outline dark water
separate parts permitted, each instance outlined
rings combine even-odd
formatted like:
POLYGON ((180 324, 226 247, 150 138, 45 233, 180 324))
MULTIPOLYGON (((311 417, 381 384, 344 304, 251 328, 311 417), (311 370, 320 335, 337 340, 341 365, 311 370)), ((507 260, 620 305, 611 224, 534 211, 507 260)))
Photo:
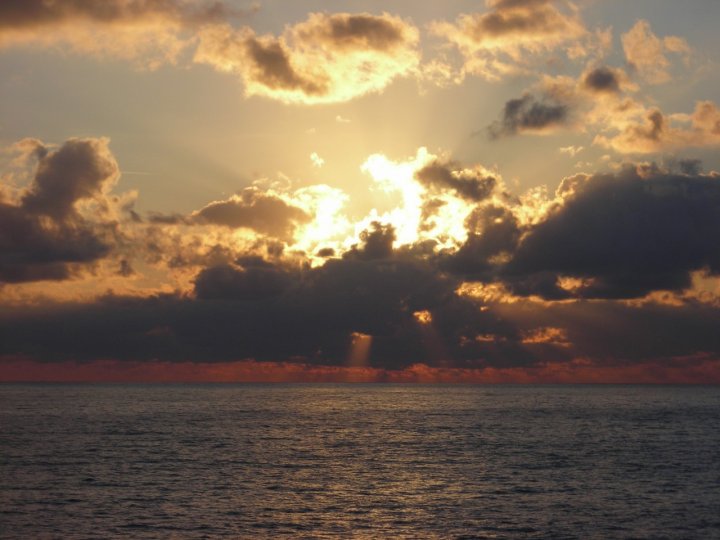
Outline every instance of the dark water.
POLYGON ((4 538, 102 538, 115 537, 196 538, 225 536, 248 538, 302 537, 326 538, 720 538, 720 387, 586 386, 245 385, 143 386, 0 385, 0 536, 4 538))

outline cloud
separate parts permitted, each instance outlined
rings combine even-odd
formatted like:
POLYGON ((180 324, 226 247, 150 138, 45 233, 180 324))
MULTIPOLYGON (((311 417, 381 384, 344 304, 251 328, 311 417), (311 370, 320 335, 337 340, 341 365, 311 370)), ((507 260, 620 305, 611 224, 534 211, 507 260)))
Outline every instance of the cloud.
POLYGON ((42 0, 5 0, 0 7, 0 28, 6 29, 47 27, 69 21, 86 20, 108 25, 147 18, 160 17, 181 21, 199 23, 215 21, 239 13, 221 2, 196 3, 173 0, 106 0, 102 2, 89 2, 82 0, 63 0, 62 2, 42 0))
POLYGON ((302 103, 306 104, 343 102, 369 93, 381 91, 396 78, 412 74, 419 62, 417 29, 402 19, 388 14, 379 15, 338 13, 312 13, 306 21, 286 28, 285 32, 279 37, 269 35, 259 36, 250 28, 235 30, 226 25, 210 25, 200 32, 200 43, 195 54, 195 62, 208 64, 220 70, 237 73, 243 80, 246 96, 260 95, 289 103, 302 103))
POLYGON ((8 0, 0 3, 0 48, 23 46, 55 47, 79 53, 133 60, 144 67, 155 68, 166 62, 176 63, 181 52, 193 43, 188 31, 207 23, 225 21, 231 18, 244 16, 245 12, 232 8, 221 2, 196 3, 177 0, 109 0, 101 2, 88 2, 80 0, 56 1, 34 0, 8 0))
POLYGON ((595 137, 595 143, 612 149, 620 153, 630 154, 634 153, 645 154, 691 147, 711 147, 720 145, 720 111, 713 101, 698 101, 692 115, 667 115, 657 108, 648 109, 638 108, 637 112, 626 118, 621 110, 617 123, 611 116, 610 125, 615 124, 616 133, 607 135, 601 133, 595 137))
POLYGON ((495 139, 508 136, 525 133, 541 134, 551 132, 568 124, 570 115, 570 108, 567 104, 544 98, 539 99, 531 94, 525 94, 524 96, 507 101, 504 107, 501 119, 493 123, 488 129, 489 136, 495 139))
POLYGON ((57 148, 26 142, 23 151, 42 157, 31 185, 0 204, 0 270, 7 292, 22 280, 70 278, 75 270, 106 259, 115 280, 140 280, 154 272, 154 279, 172 283, 182 275, 186 285, 173 292, 109 293, 80 301, 41 301, 0 304, 0 357, 27 358, 45 362, 83 361, 224 363, 245 360, 310 366, 348 366, 403 372, 421 364, 429 369, 500 370, 569 369, 581 362, 601 370, 653 362, 674 363, 720 353, 716 329, 720 316, 718 296, 702 292, 720 277, 720 252, 714 242, 720 232, 720 182, 716 173, 701 174, 698 162, 678 163, 680 174, 649 165, 628 167, 614 174, 577 175, 563 180, 554 197, 543 199, 538 190, 517 198, 504 192, 500 180, 480 167, 466 167, 423 152, 405 162, 374 159, 368 169, 395 179, 402 188, 418 187, 417 211, 429 219, 443 219, 454 201, 462 204, 451 212, 466 234, 458 245, 442 243, 443 227, 422 229, 413 240, 402 239, 395 224, 375 218, 349 243, 327 243, 320 236, 303 252, 294 236, 332 216, 318 214, 328 201, 341 201, 331 189, 282 193, 254 186, 224 201, 215 202, 189 216, 161 216, 117 222, 110 189, 118 173, 104 139, 72 140, 57 148), (236 228, 251 228, 260 234, 239 241, 236 228), (655 339, 674 328, 684 329, 682 334, 655 339), (59 170, 73 171, 61 183, 59 170))
POLYGON ((561 370, 580 362, 601 370, 650 362, 688 365, 720 354, 720 340, 716 332, 720 314, 719 307, 690 301, 678 307, 654 303, 636 305, 606 300, 544 304, 523 300, 509 305, 475 301, 454 292, 459 282, 437 271, 430 262, 413 259, 395 250, 389 257, 362 259, 354 257, 334 259, 315 269, 286 268, 260 262, 209 267, 197 276, 194 296, 166 295, 144 298, 107 296, 92 303, 32 306, 0 311, 0 357, 24 357, 46 362, 91 361, 106 357, 121 362, 212 363, 251 359, 257 362, 285 362, 315 366, 346 366, 357 335, 371 338, 364 366, 393 371, 407 369, 420 363, 437 368, 472 369, 539 369, 551 363, 561 370))
POLYGON ((440 339, 445 341, 450 355, 463 365, 483 350, 499 360, 523 363, 528 357, 522 348, 514 346, 511 339, 500 345, 469 342, 475 332, 512 333, 489 314, 478 310, 470 300, 459 298, 453 292, 456 283, 434 272, 430 265, 394 252, 374 252, 373 241, 384 247, 382 227, 368 235, 357 253, 367 255, 331 259, 319 268, 281 268, 276 265, 227 265, 207 268, 198 275, 193 296, 167 295, 141 299, 106 297, 90 304, 67 304, 50 309, 29 306, 11 314, 0 310, 0 355, 25 354, 44 360, 87 360, 101 356, 124 360, 153 360, 210 362, 247 358, 263 361, 284 360, 324 365, 344 365, 355 335, 373 336, 367 363, 394 369, 420 361, 438 364, 451 358, 432 357, 423 343, 423 331, 413 313, 426 310, 430 311, 440 339), (64 324, 56 324, 59 316, 64 324))
POLYGON ((310 158, 312 162, 314 167, 320 168, 325 164, 325 160, 319 156, 316 152, 312 152, 314 153, 311 153, 310 158))
POLYGON ((559 9, 552 0, 487 0, 489 10, 483 13, 461 15, 455 23, 436 22, 431 25, 431 32, 446 39, 460 50, 465 59, 464 71, 495 80, 513 72, 526 68, 527 62, 524 56, 551 50, 565 43, 574 42, 587 35, 587 31, 579 17, 576 8, 570 3, 566 3, 567 11, 559 9))
POLYGON ((289 273, 271 264, 251 259, 250 261, 243 261, 243 266, 235 264, 223 264, 207 268, 201 271, 195 279, 195 292, 198 298, 212 300, 233 299, 258 300, 267 299, 285 292, 292 284, 292 279, 289 273))
POLYGON ((298 225, 309 222, 311 217, 301 209, 288 203, 280 198, 269 193, 265 193, 253 186, 245 189, 239 194, 233 196, 226 200, 213 202, 192 214, 191 220, 201 224, 212 224, 232 228, 248 228, 260 233, 287 240, 292 238, 295 229, 298 225))
POLYGON ((77 203, 84 200, 92 200, 101 201, 103 195, 111 189, 119 178, 119 168, 108 147, 109 139, 71 139, 66 142, 56 151, 48 153, 47 149, 39 149, 35 152, 45 156, 39 161, 33 183, 22 199, 22 207, 30 213, 48 216, 59 222, 74 218, 77 214, 77 203))
POLYGON ((652 84, 660 84, 672 80, 669 71, 671 64, 665 53, 672 53, 690 55, 691 49, 684 39, 677 36, 668 36, 661 40, 652 31, 649 22, 645 20, 638 20, 631 30, 622 35, 623 48, 628 64, 634 69, 648 82, 652 84))
POLYGON ((489 135, 493 138, 523 134, 545 134, 563 130, 610 132, 624 128, 646 109, 629 95, 639 89, 622 69, 601 64, 590 63, 577 78, 563 75, 555 76, 544 75, 520 97, 511 99, 506 102, 500 119, 489 126, 489 135))
POLYGON ((515 252, 522 233, 522 228, 518 219, 509 208, 493 204, 476 208, 466 221, 468 232, 467 239, 456 252, 446 257, 441 263, 441 267, 467 280, 493 281, 493 273, 499 261, 504 261, 508 255, 515 252))
POLYGON ((104 382, 127 383, 245 382, 378 383, 433 383, 437 384, 468 383, 494 384, 501 383, 560 384, 564 383, 667 384, 710 384, 720 382, 720 362, 707 355, 698 355, 694 357, 610 365, 581 358, 573 361, 551 361, 532 366, 465 368, 436 367, 421 363, 414 364, 403 369, 389 369, 360 366, 323 366, 294 362, 266 362, 244 361, 205 363, 156 361, 144 362, 105 360, 90 362, 61 362, 50 364, 18 359, 10 359, 0 362, 0 379, 4 382, 104 382))
POLYGON ((541 278, 548 285, 545 290, 524 290, 518 294, 535 294, 547 298, 638 298, 657 290, 680 291, 692 287, 692 272, 706 270, 714 275, 720 272, 720 250, 714 240, 720 232, 720 218, 716 210, 720 204, 720 182, 716 175, 678 175, 656 168, 628 167, 616 174, 579 175, 566 179, 560 188, 561 201, 539 224, 526 229, 510 260, 498 273, 511 288, 522 289, 541 278), (563 287, 562 278, 577 278, 575 282, 563 287))
POLYGON ((346 258, 355 258, 363 260, 388 259, 393 255, 393 245, 396 239, 396 234, 392 225, 376 222, 372 222, 369 229, 363 231, 360 235, 361 245, 353 245, 352 249, 345 254, 346 258))
POLYGON ((582 78, 582 83, 584 87, 592 92, 620 92, 621 80, 620 72, 612 69, 606 66, 600 66, 585 73, 582 78))
POLYGON ((16 147, 25 149, 38 159, 36 170, 29 186, 20 192, 17 200, 0 201, 0 282, 22 282, 42 280, 62 280, 70 278, 87 265, 108 255, 116 240, 116 229, 113 212, 113 202, 107 194, 119 178, 119 168, 108 147, 108 139, 70 139, 57 149, 50 149, 38 140, 26 140, 16 147))
POLYGON ((481 169, 473 170, 459 169, 456 164, 433 161, 415 172, 415 177, 422 185, 442 189, 450 189, 456 192, 460 197, 477 202, 487 198, 493 191, 497 184, 496 178, 487 171, 481 169))
POLYGON ((572 146, 563 147, 559 148, 559 151, 564 154, 567 154, 573 157, 581 152, 584 148, 585 147, 570 145, 572 146))

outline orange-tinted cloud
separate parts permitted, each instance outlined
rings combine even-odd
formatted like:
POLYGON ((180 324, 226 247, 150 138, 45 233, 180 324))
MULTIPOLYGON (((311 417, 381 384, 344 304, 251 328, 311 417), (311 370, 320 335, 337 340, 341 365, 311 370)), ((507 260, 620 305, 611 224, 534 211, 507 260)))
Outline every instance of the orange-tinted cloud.
POLYGON ((672 79, 669 71, 671 64, 666 55, 668 53, 683 54, 687 56, 692 51, 684 39, 677 36, 667 36, 661 40, 652 32, 649 22, 645 20, 638 20, 631 30, 622 35, 623 48, 628 64, 638 72, 643 79, 652 84, 666 83, 672 79))
POLYGON ((226 200, 212 202, 192 214, 191 219, 201 223, 213 224, 233 228, 248 228, 258 232, 286 240, 291 240, 295 229, 298 225, 309 222, 311 217, 301 209, 286 202, 280 198, 251 187, 243 190, 239 195, 235 195, 226 200))
POLYGON ((492 80, 499 79, 507 74, 528 69, 524 55, 551 50, 563 44, 576 41, 588 33, 574 6, 567 2, 568 10, 559 9, 553 0, 487 0, 488 12, 461 15, 455 23, 436 22, 431 25, 431 32, 443 37, 459 49, 465 60, 464 71, 482 76, 492 80))
POLYGON ((193 42, 187 30, 209 22, 215 22, 242 15, 241 11, 227 6, 221 2, 192 3, 181 0, 106 0, 95 2, 79 0, 48 1, 43 0, 7 0, 0 3, 0 48, 22 46, 53 48, 87 54, 132 60, 144 67, 154 68, 165 62, 176 62, 181 52, 193 42))
POLYGON ((720 146, 720 110, 713 101, 698 101, 691 115, 680 114, 666 115, 659 108, 639 109, 643 114, 639 117, 633 115, 628 118, 622 111, 618 111, 618 118, 615 122, 611 114, 609 121, 616 128, 616 133, 608 135, 602 134, 596 136, 594 142, 624 154, 642 154, 676 150, 689 147, 709 147, 720 146))
POLYGON ((419 61, 417 28, 402 19, 388 14, 379 15, 338 13, 312 13, 305 22, 288 27, 280 37, 269 35, 259 36, 250 28, 234 29, 223 24, 205 27, 200 34, 200 43, 195 55, 195 62, 209 64, 219 70, 237 73, 243 80, 246 96, 259 95, 290 103, 302 103, 306 104, 342 102, 369 93, 381 91, 396 78, 414 73, 419 61))
POLYGON ((120 362, 112 360, 102 360, 86 363, 66 362, 50 364, 35 362, 25 359, 0 359, 0 382, 50 382, 187 383, 210 382, 223 383, 244 382, 283 383, 289 382, 310 383, 324 382, 365 383, 371 382, 398 383, 550 384, 559 383, 720 384, 720 359, 699 357, 669 362, 647 362, 634 365, 608 366, 582 360, 566 362, 551 362, 532 367, 485 368, 473 369, 431 367, 424 364, 415 364, 399 371, 367 367, 339 366, 315 366, 299 363, 241 361, 220 363, 120 362))

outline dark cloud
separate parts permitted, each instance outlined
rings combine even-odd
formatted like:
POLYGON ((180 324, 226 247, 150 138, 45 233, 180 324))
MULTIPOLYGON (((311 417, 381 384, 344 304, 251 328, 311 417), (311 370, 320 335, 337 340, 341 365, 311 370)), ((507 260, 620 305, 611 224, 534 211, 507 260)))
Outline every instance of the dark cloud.
POLYGON ((0 282, 19 282, 45 280, 63 280, 71 277, 87 264, 107 256, 116 240, 116 224, 100 215, 96 221, 82 216, 77 207, 80 202, 92 201, 99 207, 96 211, 101 213, 107 209, 108 202, 103 193, 116 181, 119 174, 118 166, 108 149, 106 139, 71 139, 52 152, 45 147, 35 155, 40 157, 33 181, 17 204, 10 202, 0 203, 0 282))
POLYGON ((435 161, 425 166, 415 173, 415 178, 424 185, 438 189, 448 188, 453 190, 461 197, 478 202, 488 197, 494 189, 497 183, 495 176, 485 175, 476 171, 456 171, 457 167, 451 163, 442 163, 435 161))
POLYGON ((693 176, 697 176, 701 174, 703 166, 702 165, 702 160, 696 159, 683 159, 678 162, 678 166, 681 173, 686 175, 693 176))
POLYGON ((291 284, 291 278, 289 273, 268 263, 259 265, 250 263, 243 266, 232 264, 224 264, 205 269, 199 273, 195 281, 195 292, 198 298, 205 299, 227 299, 256 300, 265 299, 283 293, 291 284))
POLYGON ((582 83, 585 88, 595 92, 609 92, 616 93, 620 91, 620 81, 615 71, 607 67, 603 66, 594 69, 588 72, 583 76, 582 83))
POLYGON ((691 301, 679 306, 648 304, 633 306, 612 301, 574 302, 545 305, 529 302, 479 305, 454 293, 457 282, 442 276, 429 264, 396 255, 386 260, 334 259, 318 269, 293 269, 270 266, 243 267, 236 265, 207 268, 197 277, 195 298, 172 295, 143 298, 106 297, 90 304, 69 304, 0 309, 0 355, 22 354, 44 361, 114 359, 212 362, 251 358, 261 361, 293 361, 324 365, 345 365, 355 334, 372 336, 368 364, 395 370, 418 362, 447 367, 524 366, 582 358, 607 366, 720 353, 720 308, 691 301), (546 328, 557 329, 555 339, 539 339, 546 328), (430 313, 430 323, 419 323, 417 312, 430 313))
POLYGON ((596 300, 591 302, 586 301, 557 303, 540 307, 527 303, 512 305, 497 306, 498 310, 522 330, 542 326, 562 328, 568 341, 573 344, 568 352, 576 358, 585 358, 605 366, 625 365, 644 361, 667 361, 676 359, 688 365, 694 356, 704 356, 717 357, 720 353, 720 334, 717 330, 720 319, 720 310, 718 306, 689 301, 679 305, 649 303, 635 306, 613 301, 596 300))
POLYGON ((531 94, 527 94, 520 98, 512 99, 505 104, 501 120, 495 122, 487 129, 491 138, 498 138, 513 135, 524 132, 541 132, 550 130, 566 124, 569 119, 570 109, 568 105, 549 100, 539 100, 531 94))
POLYGON ((322 248, 317 251, 316 256, 326 258, 335 256, 335 250, 332 248, 322 248))
POLYGON ((117 274, 123 277, 128 277, 134 274, 135 272, 130 262, 126 259, 121 259, 117 273, 117 274))
POLYGON ((390 225, 384 224, 377 222, 373 222, 368 230, 363 231, 360 235, 361 244, 352 247, 344 256, 347 258, 355 258, 367 260, 380 259, 385 259, 391 257, 393 253, 393 244, 396 239, 395 229, 390 225))
POLYGON ((261 233, 281 239, 291 239, 296 226, 309 221, 311 217, 299 208, 291 205, 279 198, 252 188, 247 188, 238 195, 224 201, 213 202, 193 214, 192 218, 195 222, 219 225, 234 228, 249 228, 261 233))
POLYGON ((356 335, 370 336, 368 365, 396 370, 420 362, 438 366, 477 367, 527 366, 584 358, 605 366, 706 354, 720 354, 719 307, 684 298, 678 305, 661 305, 646 301, 632 306, 612 299, 640 297, 653 290, 681 290, 689 284, 689 273, 698 269, 720 271, 720 254, 715 240, 720 232, 720 180, 714 176, 669 174, 657 167, 625 169, 617 174, 573 177, 560 186, 561 202, 537 223, 521 225, 512 205, 482 204, 467 218, 468 239, 457 253, 439 255, 422 245, 394 250, 395 232, 391 226, 374 222, 354 248, 316 268, 248 254, 208 265, 196 275, 192 293, 139 298, 108 296, 94 302, 0 308, 0 355, 26 355, 44 361, 114 359, 212 362, 251 358, 261 361, 285 361, 344 366, 356 335), (567 301, 547 304, 515 298, 513 303, 474 300, 456 292, 467 281, 502 285, 516 295, 567 301), (562 288, 559 277, 576 278, 577 287, 562 288))
POLYGON ((22 207, 29 213, 49 216, 58 221, 63 221, 75 215, 76 211, 75 205, 79 201, 96 198, 105 190, 109 189, 119 176, 119 167, 107 148, 107 141, 100 139, 71 139, 63 144, 61 148, 44 156, 39 161, 33 184, 22 200, 22 207))
POLYGON ((431 265, 395 252, 388 257, 331 259, 320 268, 288 268, 267 264, 248 266, 237 264, 206 268, 196 277, 194 297, 173 295, 141 299, 106 297, 90 304, 67 304, 0 311, 0 354, 25 354, 46 361, 102 358, 207 362, 242 359, 299 361, 321 364, 341 365, 346 363, 354 334, 373 336, 368 364, 393 369, 421 362, 437 365, 491 363, 522 364, 532 361, 512 327, 453 293, 458 283, 437 273, 431 265), (432 314, 436 346, 432 351, 425 346, 429 337, 414 314, 422 310, 432 314), (476 334, 504 336, 495 343, 477 341, 476 334))
POLYGON ((250 64, 247 68, 253 80, 266 87, 273 90, 295 90, 310 96, 322 95, 328 92, 328 82, 326 78, 320 77, 311 78, 303 75, 294 69, 291 63, 288 51, 277 41, 259 39, 251 35, 245 40, 244 47, 250 64))
POLYGON ((655 290, 679 291, 691 285, 691 271, 707 269, 712 273, 720 272, 720 249, 716 240, 720 234, 720 183, 715 176, 674 175, 657 169, 629 167, 619 173, 576 178, 573 183, 572 194, 543 221, 527 232, 502 273, 510 282, 536 275, 573 276, 587 281, 574 292, 576 296, 588 298, 637 298, 655 290))
POLYGON ((38 215, 27 212, 24 208, 0 203, 0 283, 7 282, 13 283, 44 280, 61 280, 70 278, 80 270, 82 263, 89 263, 105 257, 110 252, 111 244, 108 237, 90 224, 76 221, 71 224, 65 222, 47 228, 38 215))
POLYGON ((492 272, 498 265, 492 258, 515 252, 522 231, 516 218, 508 209, 492 205, 478 208, 469 216, 466 222, 468 233, 468 238, 458 251, 445 258, 443 262, 444 267, 470 280, 478 279, 483 280, 491 279, 492 272))

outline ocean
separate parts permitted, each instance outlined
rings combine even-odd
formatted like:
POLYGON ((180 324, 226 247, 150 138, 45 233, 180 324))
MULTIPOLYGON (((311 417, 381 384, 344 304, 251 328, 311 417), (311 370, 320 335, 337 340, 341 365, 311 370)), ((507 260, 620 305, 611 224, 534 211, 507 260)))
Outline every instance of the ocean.
POLYGON ((24 539, 61 538, 468 538, 720 538, 720 388, 715 386, 612 386, 608 385, 504 386, 344 384, 90 385, 0 384, 0 537, 24 539))

